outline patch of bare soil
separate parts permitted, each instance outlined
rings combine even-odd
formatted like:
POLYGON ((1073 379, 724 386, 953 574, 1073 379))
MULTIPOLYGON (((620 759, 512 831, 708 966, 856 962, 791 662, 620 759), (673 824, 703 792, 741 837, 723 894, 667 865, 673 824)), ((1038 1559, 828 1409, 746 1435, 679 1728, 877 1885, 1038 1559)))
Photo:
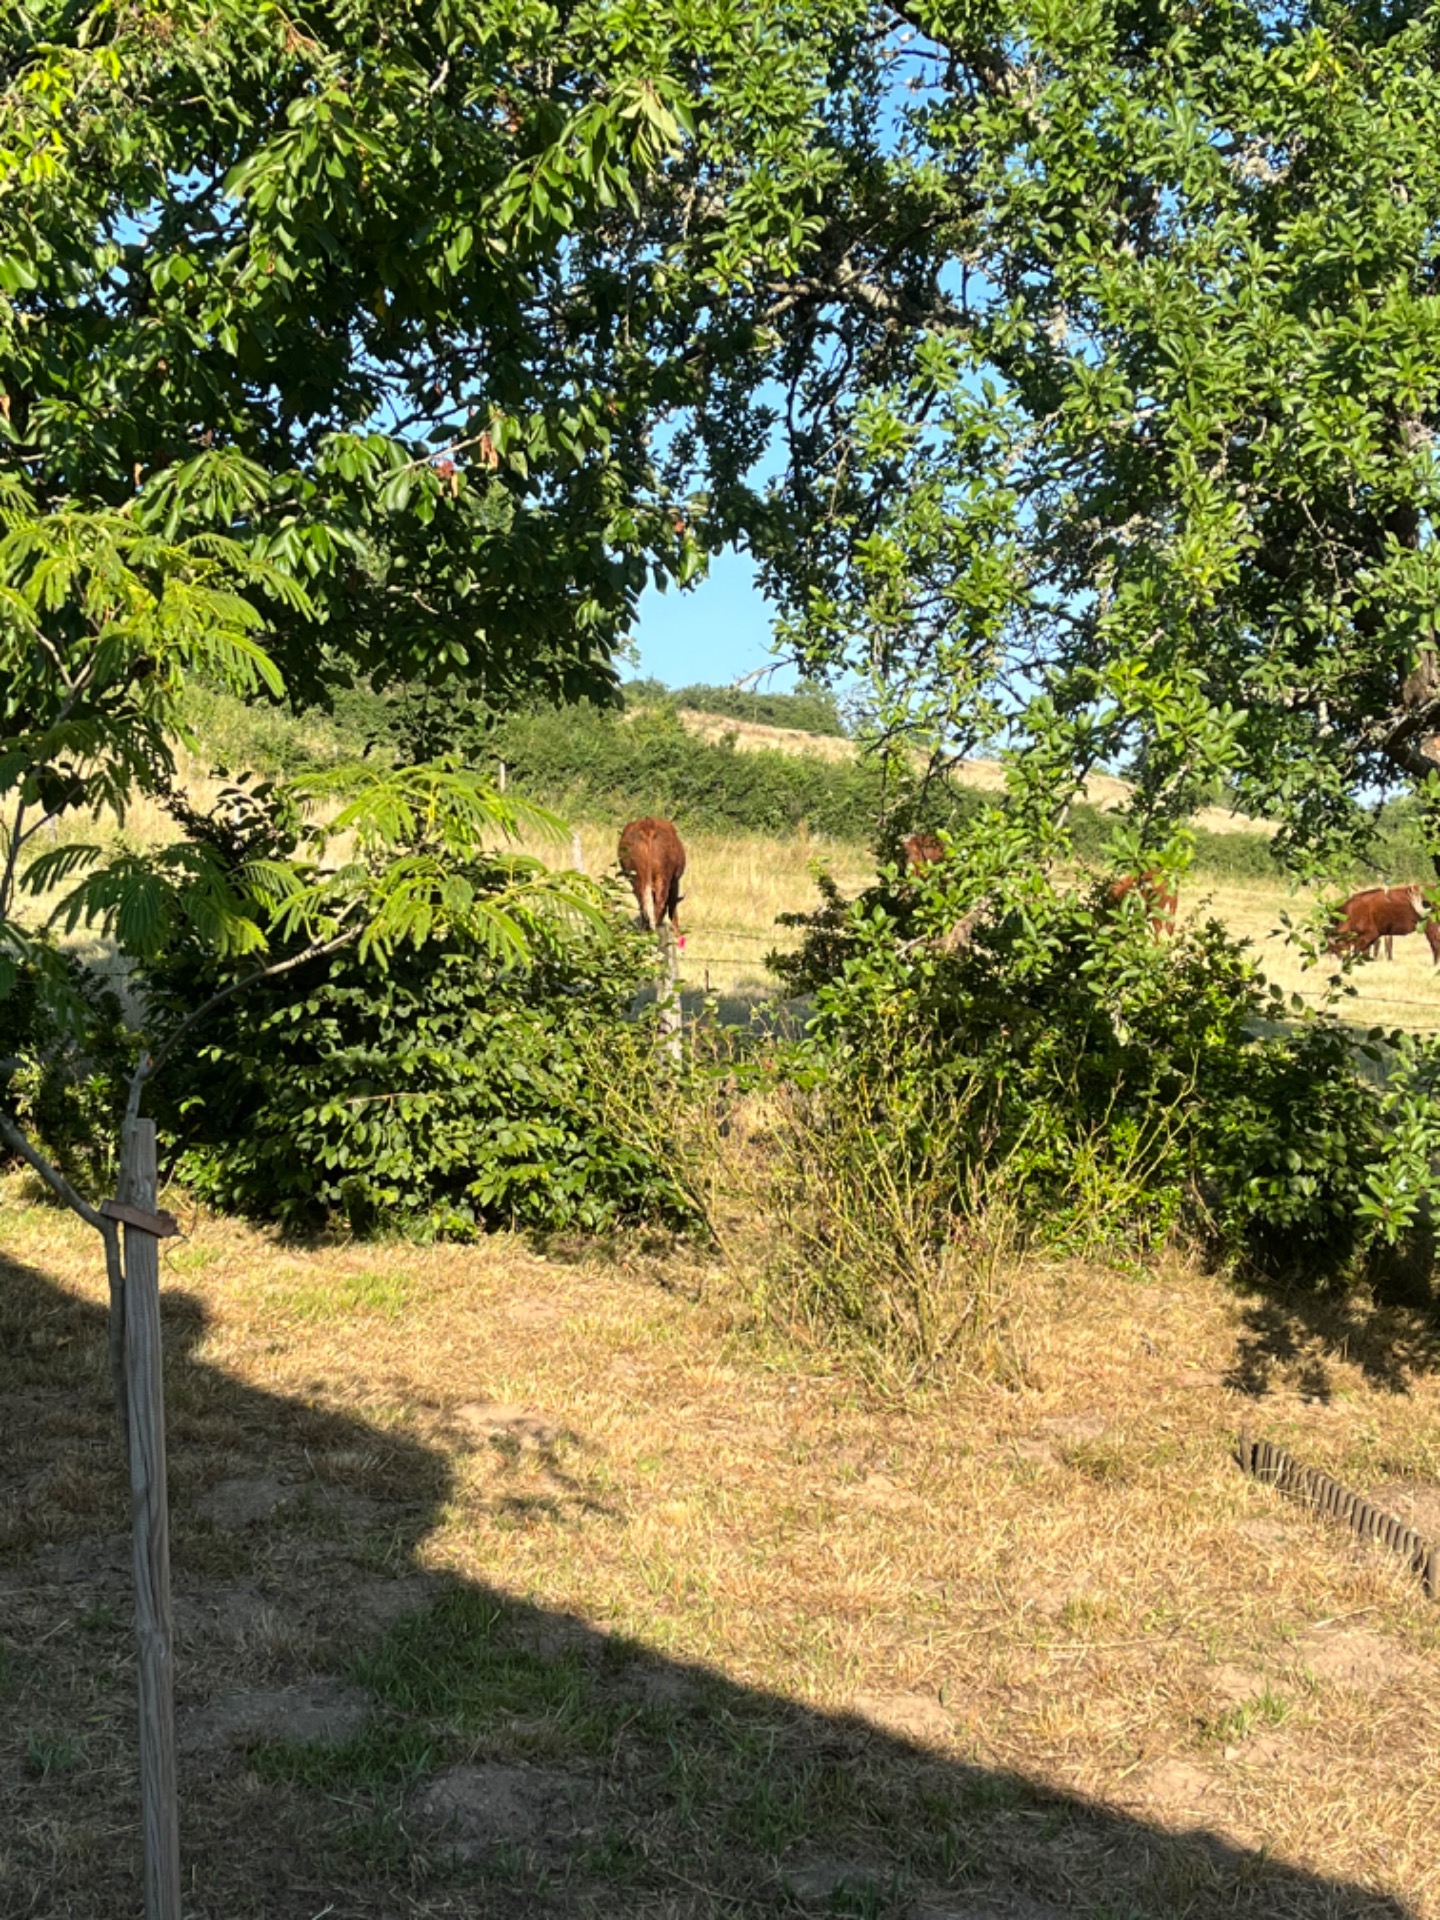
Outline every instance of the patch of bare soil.
POLYGON ((1294 1543, 1298 1532, 1296 1525, 1275 1518, 1262 1517, 1242 1520, 1235 1526, 1235 1533, 1252 1544, 1271 1550, 1280 1550, 1294 1543))
POLYGON ((1038 1432, 1058 1441, 1073 1443, 1082 1443, 1103 1439, 1109 1430, 1111 1422, 1103 1413, 1096 1411, 1072 1415, 1054 1416, 1038 1422, 1038 1432))
POLYGON ((875 1903, 877 1888, 883 1885, 884 1873, 874 1863, 820 1856, 796 1858, 782 1862, 779 1873, 780 1884, 801 1906, 831 1913, 875 1903))
POLYGON ((1367 1497, 1376 1505, 1422 1535, 1432 1544, 1440 1544, 1440 1486, 1433 1481, 1388 1480, 1376 1483, 1366 1489, 1367 1497))
POLYGON ((303 1491, 300 1487, 283 1485, 273 1478, 261 1476, 225 1479, 213 1487, 194 1504, 197 1516, 227 1530, 237 1531, 270 1519, 278 1509, 297 1500, 303 1491))
POLYGON ((1245 1706, 1266 1694, 1268 1683, 1263 1675, 1228 1663, 1222 1663, 1206 1674, 1205 1678, 1211 1692, 1222 1705, 1228 1708, 1245 1706))
POLYGON ((1153 1763, 1134 1775, 1133 1790, 1143 1803, 1160 1811, 1168 1823, 1213 1825, 1223 1796, 1223 1784, 1209 1769, 1184 1759, 1164 1758, 1153 1763))
POLYGON ((879 1512, 896 1512, 914 1506, 918 1497, 910 1490, 898 1484, 890 1475, 873 1470, 861 1480, 845 1490, 846 1497, 859 1507, 879 1512))
POLYGON ((1389 1638, 1367 1627, 1352 1626, 1313 1632, 1300 1641, 1296 1654, 1303 1667, 1321 1681, 1357 1692, 1372 1693, 1413 1677, 1424 1663, 1389 1638))
POLYGON ((177 1716, 177 1743, 180 1753, 197 1753, 230 1747, 248 1746, 262 1739, 302 1742, 336 1742, 361 1731, 374 1707, 365 1691, 336 1679, 321 1679, 296 1688, 254 1691, 222 1697, 198 1708, 181 1709, 177 1716))
POLYGON ((456 1426, 475 1440, 508 1442, 522 1449, 537 1450, 552 1447, 564 1436, 561 1426, 529 1407, 490 1402, 468 1402, 454 1407, 451 1417, 456 1426))
POLYGON ((946 1741, 953 1732, 953 1718, 935 1696, 918 1692, 863 1692, 852 1697, 851 1708, 855 1714, 888 1732, 922 1744, 946 1741))
POLYGON ((595 1832, 596 1794, 592 1783, 560 1772, 528 1767, 489 1763, 451 1768, 419 1788, 407 1803, 408 1816, 458 1859, 475 1862, 503 1848, 521 1849, 540 1865, 563 1866, 574 1848, 595 1832))

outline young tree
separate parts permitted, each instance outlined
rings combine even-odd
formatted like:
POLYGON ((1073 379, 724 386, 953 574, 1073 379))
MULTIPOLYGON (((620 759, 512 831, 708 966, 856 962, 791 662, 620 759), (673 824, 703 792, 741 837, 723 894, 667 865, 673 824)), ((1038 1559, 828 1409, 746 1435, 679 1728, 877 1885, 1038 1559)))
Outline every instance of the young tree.
POLYGON ((322 883, 294 837, 295 795, 259 795, 272 817, 244 858, 200 824, 176 777, 187 682, 196 677, 249 698, 311 700, 357 677, 446 685, 499 709, 529 695, 609 694, 613 660, 646 579, 688 581, 719 534, 698 498, 676 497, 650 450, 669 417, 703 412, 716 464, 742 462, 766 420, 755 398, 768 350, 754 327, 752 288, 795 269, 828 160, 813 132, 833 51, 823 14, 701 1, 670 12, 605 0, 560 15, 543 0, 352 0, 287 7, 234 0, 139 0, 122 8, 29 0, 0 23, 0 987, 21 957, 43 966, 18 896, 69 883, 66 924, 99 917, 122 953, 143 954, 183 919, 221 954, 264 962, 271 936, 414 938, 455 913, 454 875, 482 834, 516 818, 453 766, 367 793, 367 859, 322 883), (61 844, 36 860, 37 833, 77 813, 119 820, 139 793, 171 811, 178 839, 153 855, 61 844), (414 846, 384 839, 421 825, 414 846))
MULTIPOLYGON (((0 14, 0 1138, 103 1234, 115 1303, 122 1299, 115 1213, 94 1209, 24 1135, 8 1098, 7 994, 23 965, 50 989, 52 1023, 66 1016, 65 969, 35 933, 34 905, 58 887, 62 925, 99 924, 122 957, 145 958, 183 928, 229 970, 213 1001, 142 1034, 126 1112, 132 1140, 147 1083, 220 998, 354 941, 382 956, 396 941, 461 936, 518 956, 536 913, 554 909, 602 925, 591 893, 515 861, 499 889, 472 882, 482 843, 515 830, 522 810, 447 762, 228 795, 233 819, 203 816, 178 778, 186 686, 196 678, 251 698, 312 700, 357 677, 454 687, 501 708, 531 693, 602 696, 645 579, 687 581, 725 527, 668 486, 650 442, 672 416, 688 413, 723 488, 751 461, 767 425, 756 395, 771 347, 755 321, 755 290, 796 269, 831 160, 815 133, 837 44, 824 8, 698 0, 659 10, 640 0, 322 0, 19 0, 0 14), (139 794, 169 810, 176 838, 156 851, 70 836, 67 815, 120 824, 139 794), (36 857, 46 822, 67 830, 36 857)), ((165 1707, 163 1451, 133 1423, 137 1510, 149 1513, 150 1600, 142 1604, 141 1681, 157 1736, 145 1747, 148 1912, 179 1914, 165 1707)), ((152 1194, 126 1192, 147 1261, 145 1371, 158 1381, 152 1194)))

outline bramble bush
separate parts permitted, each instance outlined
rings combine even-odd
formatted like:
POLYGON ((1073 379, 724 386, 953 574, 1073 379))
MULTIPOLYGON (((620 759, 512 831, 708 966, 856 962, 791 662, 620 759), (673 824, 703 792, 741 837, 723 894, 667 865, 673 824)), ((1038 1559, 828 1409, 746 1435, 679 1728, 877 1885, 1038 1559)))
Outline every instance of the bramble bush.
MULTIPOLYGON (((607 1097, 611 1078, 634 1082, 661 1071, 652 1012, 631 1010, 654 973, 654 943, 618 923, 611 939, 578 941, 560 931, 536 934, 529 963, 506 966, 448 939, 397 949, 384 970, 352 949, 308 966, 281 992, 261 983, 216 1009, 155 1086, 154 1107, 163 1138, 177 1143, 173 1171, 197 1196, 214 1205, 301 1228, 340 1218, 356 1230, 465 1238, 492 1227, 601 1231, 626 1224, 696 1225, 696 1208, 656 1132, 625 1124, 626 1109, 607 1097)), ((146 983, 152 995, 189 1005, 221 983, 213 969, 188 954, 151 969, 146 983)))
POLYGON ((850 901, 827 879, 800 952, 771 960, 791 990, 812 995, 812 1016, 795 1065, 795 1108, 781 1128, 781 1163, 789 1168, 784 1210, 805 1256, 788 1281, 796 1304, 926 1354, 944 1329, 974 1335, 981 1304, 976 1253, 987 1206, 999 1205, 1006 1239, 1083 1250, 1102 1243, 1140 1251, 1181 1232, 1261 1271, 1322 1283, 1356 1273, 1371 1252, 1412 1230, 1440 1136, 1432 1090, 1440 1071, 1437 1046, 1399 1035, 1360 1037, 1334 1017, 1285 1000, 1217 921, 1192 921, 1163 943, 1150 938, 1138 898, 1111 908, 1099 883, 1087 895, 1049 882, 1037 868, 983 880, 960 853, 913 880, 888 869, 874 888, 850 901), (1364 1053, 1388 1067, 1388 1079, 1361 1071, 1364 1053))
POLYGON ((789 835, 802 824, 817 836, 861 840, 871 837, 884 806, 880 768, 863 760, 836 762, 773 750, 741 751, 730 742, 708 743, 687 732, 670 706, 642 706, 628 716, 579 704, 569 709, 545 709, 508 717, 493 732, 486 751, 505 761, 517 788, 566 814, 621 819, 649 812, 674 818, 689 830, 789 835))

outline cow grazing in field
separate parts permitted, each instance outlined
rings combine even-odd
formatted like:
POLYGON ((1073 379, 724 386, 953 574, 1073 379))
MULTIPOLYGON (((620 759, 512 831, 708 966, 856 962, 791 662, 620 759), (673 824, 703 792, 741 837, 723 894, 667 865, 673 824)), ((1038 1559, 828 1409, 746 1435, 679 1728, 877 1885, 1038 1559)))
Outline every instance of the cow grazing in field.
MULTIPOLYGON (((1413 884, 1406 886, 1366 889, 1348 898, 1327 943, 1328 952, 1338 955, 1352 953, 1360 957, 1377 956, 1383 941, 1386 959, 1393 959, 1393 938, 1410 936, 1417 930, 1428 909, 1420 886, 1413 884)), ((1425 919, 1424 929, 1432 954, 1432 962, 1440 965, 1440 929, 1433 920, 1425 919)))
POLYGON ((640 910, 641 923, 651 931, 659 931, 666 918, 678 934, 677 911, 681 900, 680 881, 686 866, 685 849, 671 821, 648 817, 629 823, 621 833, 618 853, 619 865, 632 884, 640 910))
POLYGON ((1159 870, 1153 869, 1139 875, 1125 875, 1113 881, 1106 890, 1105 899, 1110 906, 1117 907, 1133 892, 1137 891, 1144 905, 1147 920, 1152 936, 1158 939, 1164 934, 1173 934, 1178 900, 1178 894, 1159 870))
POLYGON ((934 835, 922 832, 913 832, 901 841, 901 850, 904 856, 906 870, 910 875, 918 874, 943 859, 945 852, 944 844, 934 835))

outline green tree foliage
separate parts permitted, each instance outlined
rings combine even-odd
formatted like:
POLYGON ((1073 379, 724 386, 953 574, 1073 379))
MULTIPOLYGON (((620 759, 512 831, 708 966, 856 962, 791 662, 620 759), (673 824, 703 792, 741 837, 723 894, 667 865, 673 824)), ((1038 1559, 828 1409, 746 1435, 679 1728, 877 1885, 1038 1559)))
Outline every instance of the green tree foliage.
POLYGON ((791 465, 770 506, 770 587, 788 602, 799 652, 818 672, 842 664, 870 679, 882 735, 952 752, 987 738, 1023 749, 1036 792, 1058 811, 1089 764, 1129 765, 1139 777, 1138 828, 1156 846, 1218 772, 1231 775, 1243 809, 1281 822, 1288 856, 1303 867, 1364 837, 1373 791, 1426 785, 1440 766, 1440 681, 1433 636, 1440 356, 1432 241, 1440 211, 1440 26, 1432 9, 1226 3, 1194 11, 1097 0, 1059 9, 1037 0, 913 0, 872 14, 891 63, 876 62, 873 112, 854 141, 869 158, 870 227, 835 216, 829 292, 800 313, 790 364, 791 465))
POLYGON ((31 962, 19 968, 4 1005, 4 1042, 15 1064, 5 1093, 19 1122, 42 1145, 65 1179, 81 1192, 98 1199, 116 1175, 115 1145, 124 1106, 126 1081, 134 1063, 135 1043, 125 1024, 119 998, 96 970, 72 957, 46 952, 44 966, 31 962), (84 1009, 81 1038, 55 1021, 49 974, 58 968, 71 998, 84 1009))
MULTIPOLYGON (((651 455, 656 423, 683 416, 701 468, 735 469, 769 420, 753 397, 774 344, 754 328, 759 289, 794 272, 810 238, 809 206, 838 162, 822 131, 836 23, 778 4, 735 10, 708 0, 663 13, 630 0, 599 0, 561 16, 544 0, 435 0, 413 5, 143 0, 122 7, 25 0, 0 21, 0 992, 20 964, 48 967, 17 915, 17 888, 66 890, 62 924, 100 923, 126 954, 145 959, 190 936, 260 972, 298 940, 325 951, 353 942, 379 962, 402 940, 463 939, 518 960, 534 910, 550 904, 598 926, 593 900, 514 867, 494 898, 478 897, 465 869, 520 816, 450 760, 232 793, 243 833, 197 816, 174 780, 187 688, 198 679, 245 699, 318 699, 360 677, 451 686, 491 707, 613 689, 612 658, 646 580, 686 582, 719 534, 651 455), (42 824, 77 809, 115 822, 138 792, 160 797, 180 836, 156 856, 66 842, 32 859, 42 824)), ((157 1060, 179 1037, 153 1034, 157 1060)))

